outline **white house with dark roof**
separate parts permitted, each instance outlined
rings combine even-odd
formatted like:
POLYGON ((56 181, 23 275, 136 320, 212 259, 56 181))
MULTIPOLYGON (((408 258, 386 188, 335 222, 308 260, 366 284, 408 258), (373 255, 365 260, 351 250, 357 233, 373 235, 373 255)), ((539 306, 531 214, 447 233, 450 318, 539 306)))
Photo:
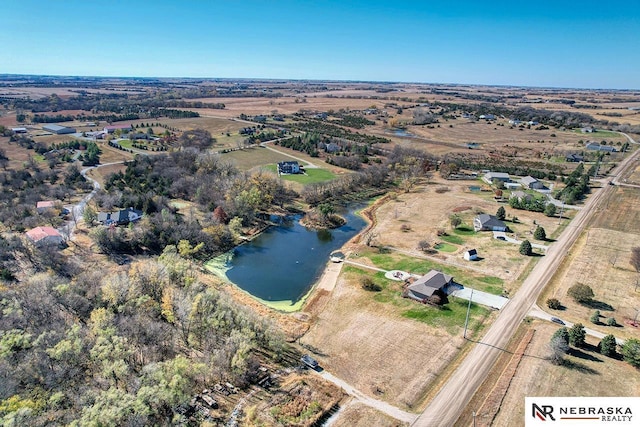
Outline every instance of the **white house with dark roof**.
POLYGON ((474 218, 474 231, 507 231, 508 228, 504 222, 500 220, 496 217, 492 215, 486 214, 480 214, 474 218))
POLYGON ((524 188, 535 189, 542 189, 545 187, 543 183, 535 178, 534 178, 530 176, 527 176, 520 179, 521 184, 524 188))
POLYGON ((463 255, 463 258, 468 261, 473 261, 478 259, 478 254, 476 249, 470 249, 466 251, 465 251, 463 255))

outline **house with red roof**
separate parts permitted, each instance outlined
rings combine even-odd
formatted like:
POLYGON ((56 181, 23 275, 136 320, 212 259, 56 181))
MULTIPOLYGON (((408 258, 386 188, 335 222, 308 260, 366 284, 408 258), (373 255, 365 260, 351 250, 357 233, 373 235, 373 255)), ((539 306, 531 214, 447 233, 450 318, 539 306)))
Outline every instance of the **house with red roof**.
POLYGON ((48 246, 59 245, 63 243, 63 238, 61 234, 55 229, 52 227, 47 226, 43 227, 37 227, 30 230, 26 232, 27 238, 33 243, 38 246, 48 246))

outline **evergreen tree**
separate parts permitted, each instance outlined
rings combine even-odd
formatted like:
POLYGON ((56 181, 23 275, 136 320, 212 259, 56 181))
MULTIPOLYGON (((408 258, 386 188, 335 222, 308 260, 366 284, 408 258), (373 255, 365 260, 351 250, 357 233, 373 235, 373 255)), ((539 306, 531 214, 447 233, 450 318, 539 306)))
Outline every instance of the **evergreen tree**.
POLYGON ((602 354, 609 357, 615 357, 617 354, 617 345, 616 341, 615 336, 610 334, 606 336, 602 339, 598 345, 599 351, 602 354))
POLYGON ((520 254, 528 256, 532 254, 532 248, 531 244, 528 240, 524 240, 521 244, 519 250, 520 254))
POLYGON ((504 207, 502 206, 500 206, 497 211, 496 214, 497 219, 501 220, 505 220, 506 216, 506 212, 504 207))
POLYGON ((539 226, 538 226, 535 231, 534 234, 534 238, 538 240, 546 240, 546 232, 543 227, 539 226))
POLYGON ((571 346, 578 347, 583 347, 585 344, 586 332, 584 326, 580 323, 575 323, 569 330, 569 342, 571 346))

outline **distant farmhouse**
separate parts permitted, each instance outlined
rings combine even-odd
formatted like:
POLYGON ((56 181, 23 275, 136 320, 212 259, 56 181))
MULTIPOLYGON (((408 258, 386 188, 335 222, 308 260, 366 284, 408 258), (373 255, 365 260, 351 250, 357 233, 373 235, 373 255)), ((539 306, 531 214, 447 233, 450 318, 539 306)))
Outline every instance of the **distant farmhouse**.
POLYGON ((508 228, 504 222, 492 215, 484 214, 479 214, 474 220, 474 231, 507 231, 508 228))
POLYGON ((285 162, 280 162, 277 164, 278 174, 296 174, 301 173, 300 165, 299 165, 297 161, 283 161, 285 162))
POLYGON ((129 208, 114 212, 98 212, 98 222, 104 225, 124 225, 139 220, 143 216, 143 212, 139 210, 133 208, 129 208))
POLYGON ((447 288, 453 284, 453 277, 436 270, 431 270, 430 272, 414 281, 413 283, 407 285, 403 294, 403 296, 425 303, 432 301, 434 296, 438 296, 441 303, 446 303, 447 288))
POLYGON ((56 201, 38 201, 36 204, 36 209, 37 213, 41 214, 49 210, 51 210, 55 208, 56 201))
POLYGON ((62 244, 63 240, 62 235, 55 229, 51 227, 45 226, 47 227, 37 227, 30 230, 26 233, 26 237, 33 243, 37 246, 51 246, 58 245, 62 244))
POLYGON ((603 145, 599 143, 595 142, 589 142, 586 146, 587 149, 596 151, 615 152, 617 151, 615 147, 608 145, 603 145))
POLYGON ((582 162, 584 161, 584 157, 580 155, 575 153, 572 153, 566 156, 566 161, 569 162, 582 162))
POLYGON ((71 134, 76 132, 76 129, 70 127, 62 126, 55 124, 46 124, 42 126, 42 129, 56 134, 71 134))
POLYGON ((104 133, 111 134, 118 130, 124 131, 128 131, 132 130, 132 125, 130 124, 120 124, 116 125, 110 125, 105 127, 104 129, 104 133))
POLYGON ((525 176, 527 177, 523 177, 520 181, 522 185, 523 188, 534 189, 544 189, 545 187, 543 183, 535 178, 534 178, 530 176, 525 176))
POLYGON ((529 194, 522 191, 513 191, 512 193, 511 191, 510 199, 516 199, 520 202, 523 203, 528 203, 532 201, 533 197, 533 196, 529 194))
POLYGON ((482 179, 487 183, 491 185, 495 183, 500 182, 506 183, 511 181, 510 176, 508 173, 496 172, 487 172, 483 177, 482 179))

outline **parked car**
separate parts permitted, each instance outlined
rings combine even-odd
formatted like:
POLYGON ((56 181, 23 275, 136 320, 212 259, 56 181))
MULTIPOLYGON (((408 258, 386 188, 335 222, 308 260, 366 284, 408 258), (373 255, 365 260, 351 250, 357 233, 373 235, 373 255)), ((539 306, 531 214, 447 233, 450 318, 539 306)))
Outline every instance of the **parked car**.
POLYGON ((506 241, 506 237, 504 236, 497 236, 496 239, 504 241, 506 241))
POLYGON ((301 357, 301 360, 304 364, 313 369, 316 369, 319 365, 317 361, 309 355, 305 355, 301 357))
POLYGON ((560 319, 556 317, 551 317, 551 321, 553 322, 561 325, 565 325, 564 321, 563 321, 560 319))

